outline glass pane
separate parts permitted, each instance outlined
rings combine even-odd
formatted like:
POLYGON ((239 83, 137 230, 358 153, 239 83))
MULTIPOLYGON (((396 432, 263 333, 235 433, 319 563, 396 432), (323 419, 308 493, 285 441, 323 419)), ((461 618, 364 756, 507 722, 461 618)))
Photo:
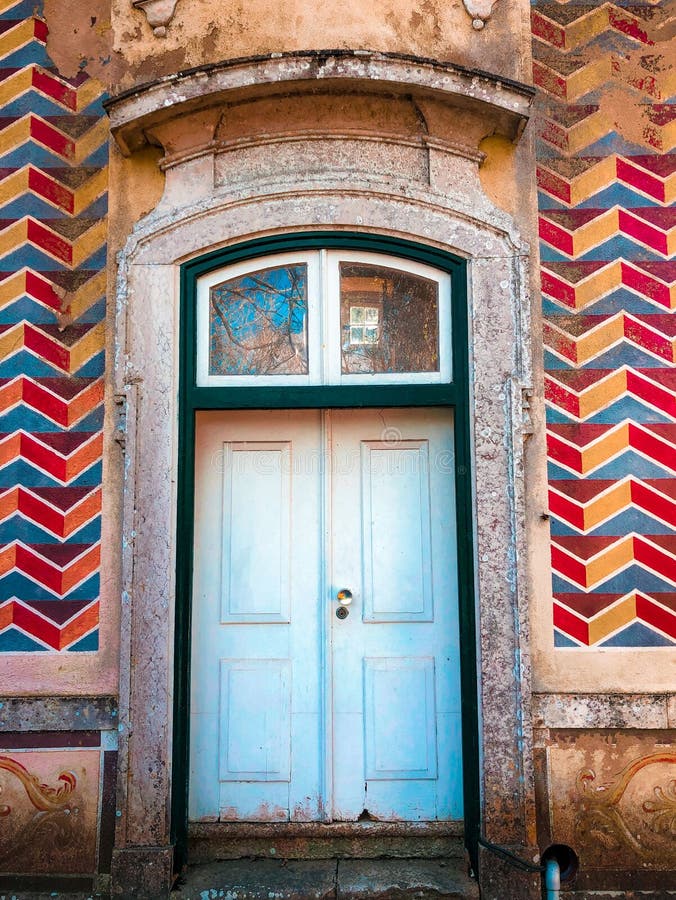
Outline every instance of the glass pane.
POLYGON ((439 372, 438 283, 420 276, 386 267, 360 263, 340 262, 340 277, 342 373, 347 374, 372 373, 439 372))
POLYGON ((308 373, 307 314, 307 266, 303 264, 291 264, 286 266, 266 268, 231 279, 210 288, 209 315, 209 375, 283 375, 308 373))

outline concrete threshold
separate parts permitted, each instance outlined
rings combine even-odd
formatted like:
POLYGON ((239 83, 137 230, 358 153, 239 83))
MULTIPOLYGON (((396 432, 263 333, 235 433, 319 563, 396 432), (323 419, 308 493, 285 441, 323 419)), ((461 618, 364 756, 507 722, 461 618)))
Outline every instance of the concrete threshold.
POLYGON ((285 860, 246 859, 212 862, 189 867, 187 873, 177 884, 171 895, 172 900, 368 900, 433 900, 477 900, 479 893, 478 884, 467 875, 465 862, 457 858, 443 859, 395 859, 285 860))

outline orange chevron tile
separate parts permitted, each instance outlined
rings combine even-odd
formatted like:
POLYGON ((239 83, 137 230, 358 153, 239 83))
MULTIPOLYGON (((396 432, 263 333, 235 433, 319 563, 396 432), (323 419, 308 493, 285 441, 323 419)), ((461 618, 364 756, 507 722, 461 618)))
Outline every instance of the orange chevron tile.
POLYGON ((71 135, 64 129, 73 123, 66 117, 60 118, 59 125, 55 124, 56 117, 50 117, 49 121, 33 113, 29 113, 18 119, 7 123, 0 131, 1 140, 8 150, 16 150, 28 141, 34 141, 43 145, 52 152, 62 157, 65 161, 80 165, 102 144, 107 142, 109 135, 107 122, 97 117, 92 117, 88 123, 82 116, 77 118, 78 125, 87 124, 89 128, 80 134, 71 135))
POLYGON ((543 336, 545 344, 552 352, 576 365, 584 365, 624 339, 659 358, 676 364, 676 320, 674 316, 657 314, 641 316, 621 312, 613 316, 553 316, 543 322, 543 336))
POLYGON ((632 563, 638 563, 656 574, 662 579, 676 584, 676 536, 649 535, 634 535, 620 536, 552 536, 552 567, 562 576, 580 587, 590 589, 604 581, 632 563))
POLYGON ((612 633, 627 625, 637 617, 636 593, 632 593, 609 608, 599 613, 588 621, 588 639, 590 644, 598 643, 612 633))
POLYGON ((670 256, 676 249, 676 221, 672 211, 653 207, 625 209, 615 207, 608 209, 583 208, 571 210, 543 210, 539 218, 539 234, 541 239, 568 256, 580 256, 618 234, 623 234, 666 256, 670 256))
POLYGON ((618 482, 589 480, 558 480, 550 482, 549 507, 552 513, 580 531, 590 531, 632 505, 648 513, 666 524, 676 527, 676 479, 660 479, 642 480, 629 477, 618 482))
POLYGON ((627 367, 615 370, 551 370, 545 376, 545 396, 547 400, 583 420, 613 402, 625 393, 631 394, 661 411, 676 418, 676 371, 656 369, 639 370, 627 367))
POLYGON ((72 374, 94 355, 104 348, 104 322, 60 329, 56 326, 43 325, 38 327, 24 321, 12 326, 0 326, 0 359, 5 359, 25 348, 33 352, 56 367, 72 374))
POLYGON ((579 256, 614 236, 619 230, 619 213, 617 207, 607 210, 582 208, 573 210, 544 210, 539 217, 539 235, 542 240, 569 256, 579 256))
POLYGON ((613 125, 609 122, 605 113, 595 104, 563 106, 550 110, 548 115, 542 117, 540 125, 540 138, 565 155, 573 155, 596 142, 613 130, 613 125))
POLYGON ((610 53, 598 53, 590 59, 567 56, 534 41, 533 80, 535 85, 542 90, 562 100, 572 102, 593 90, 600 84, 610 79, 613 73, 613 60, 610 53))
POLYGON ((17 432, 7 435, 0 435, 0 467, 4 467, 20 457, 60 481, 66 483, 79 476, 101 458, 103 449, 103 437, 101 433, 59 433, 28 434, 24 432, 17 432))
POLYGON ((28 488, 17 486, 0 492, 0 522, 18 513, 59 537, 67 538, 101 512, 101 488, 28 488))
POLYGON ((90 221, 79 219, 64 220, 63 226, 59 220, 54 220, 48 225, 31 217, 27 217, 11 222, 0 232, 0 266, 2 256, 14 251, 24 243, 31 243, 57 260, 70 266, 77 267, 87 259, 106 241, 107 231, 106 221, 101 219, 90 221), (88 225, 86 232, 72 240, 58 232, 62 230, 68 235, 68 228, 77 230, 88 225))
POLYGON ((22 401, 61 426, 68 427, 74 425, 103 401, 103 379, 96 380, 77 378, 42 378, 38 381, 26 376, 19 376, 8 381, 0 380, 0 412, 12 407, 22 401))
POLYGON ((54 649, 61 650, 78 640, 99 623, 99 601, 94 601, 61 625, 40 614, 40 612, 22 603, 16 599, 11 599, 0 606, 0 630, 13 625, 19 628, 32 637, 36 637, 40 640, 54 649))
POLYGON ((607 262, 541 262, 541 277, 542 289, 547 295, 571 308, 583 308, 620 285, 622 276, 620 260, 614 260, 607 262))
POLYGON ((107 169, 84 169, 80 168, 40 170, 31 164, 11 172, 0 180, 0 206, 10 202, 23 193, 30 191, 55 206, 71 214, 78 215, 107 190, 108 177, 107 169))
POLYGON ((46 588, 56 595, 64 595, 73 589, 96 571, 100 563, 100 545, 46 544, 28 546, 17 542, 6 546, 0 552, 0 577, 15 569, 46 588))
POLYGON ((626 286, 653 302, 667 309, 676 308, 676 284, 673 280, 673 269, 667 260, 664 264, 657 262, 631 262, 624 259, 615 259, 607 262, 574 260, 562 262, 542 261, 541 266, 541 282, 543 292, 556 301, 569 308, 582 309, 620 286, 626 286))
POLYGON ((558 200, 572 206, 578 205, 618 180, 651 199, 667 205, 676 200, 676 157, 661 156, 623 157, 612 154, 605 157, 546 158, 538 160, 537 171, 538 187, 558 200))
POLYGON ((70 292, 61 285, 56 284, 47 277, 47 273, 39 273, 26 268, 2 280, 0 275, 0 308, 10 305, 24 294, 53 309, 76 320, 106 293, 106 275, 105 271, 87 273, 80 269, 77 273, 77 281, 81 282, 81 286, 70 292))
POLYGON ((645 425, 627 421, 614 425, 578 424, 548 424, 547 447, 550 459, 581 475, 587 475, 619 454, 629 449, 633 449, 659 464, 666 470, 676 472, 676 425, 645 425))

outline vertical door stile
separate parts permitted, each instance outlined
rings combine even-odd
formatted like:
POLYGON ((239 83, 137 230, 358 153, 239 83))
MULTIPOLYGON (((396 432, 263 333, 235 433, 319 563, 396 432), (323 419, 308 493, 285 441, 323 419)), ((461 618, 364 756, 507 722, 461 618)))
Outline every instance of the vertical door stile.
POLYGON ((332 410, 324 409, 321 413, 320 465, 321 479, 320 485, 321 497, 320 508, 322 535, 322 554, 324 562, 320 572, 320 670, 319 675, 322 710, 320 727, 324 742, 324 752, 321 756, 323 793, 323 802, 319 805, 325 821, 331 821, 333 805, 333 700, 332 604, 332 479, 333 475, 332 410))

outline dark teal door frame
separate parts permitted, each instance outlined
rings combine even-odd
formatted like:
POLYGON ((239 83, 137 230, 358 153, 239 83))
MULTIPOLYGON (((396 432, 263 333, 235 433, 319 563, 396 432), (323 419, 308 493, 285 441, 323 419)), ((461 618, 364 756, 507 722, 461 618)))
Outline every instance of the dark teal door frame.
POLYGON ((465 841, 476 872, 480 811, 478 718, 471 446, 470 435, 469 344, 466 261, 451 254, 415 242, 365 233, 320 231, 286 234, 240 243, 187 262, 181 268, 179 422, 177 547, 171 829, 178 868, 186 860, 188 792, 192 574, 193 566, 195 412, 208 409, 334 408, 440 406, 454 409, 457 539, 458 566, 465 841), (453 378, 450 384, 419 385, 262 387, 196 387, 196 282, 201 275, 234 263, 276 253, 319 248, 369 251, 420 262, 448 272, 451 278, 451 303, 453 378))

